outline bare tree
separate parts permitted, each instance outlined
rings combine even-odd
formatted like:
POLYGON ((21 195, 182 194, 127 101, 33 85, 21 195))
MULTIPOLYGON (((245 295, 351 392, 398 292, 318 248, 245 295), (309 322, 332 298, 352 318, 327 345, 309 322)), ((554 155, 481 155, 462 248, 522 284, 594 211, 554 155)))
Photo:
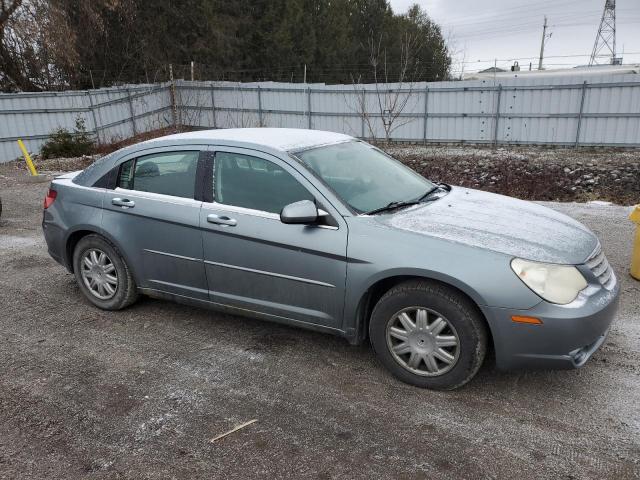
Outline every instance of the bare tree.
POLYGON ((0 33, 11 16, 22 3, 23 0, 0 0, 0 33))
POLYGON ((65 85, 63 71, 76 63, 78 58, 75 46, 75 36, 67 21, 65 14, 55 3, 47 0, 1 0, 0 19, 0 85, 3 89, 22 90, 40 90, 65 85))
POLYGON ((32 85, 25 79, 20 71, 20 66, 16 64, 7 45, 7 38, 11 36, 10 25, 17 11, 22 4, 22 0, 0 0, 0 87, 7 87, 11 85, 18 87, 31 87, 32 85))
POLYGON ((371 138, 376 138, 376 117, 381 119, 385 142, 389 142, 394 131, 412 121, 413 118, 401 116, 411 100, 417 101, 413 94, 415 87, 414 79, 418 66, 413 54, 419 46, 418 36, 407 32, 403 36, 397 73, 397 80, 391 87, 389 75, 390 71, 386 48, 382 48, 382 35, 375 37, 371 34, 368 41, 369 53, 369 63, 372 69, 373 83, 372 87, 367 88, 361 81, 361 77, 352 79, 356 101, 356 107, 364 122, 371 138), (372 102, 374 112, 369 111, 372 102), (372 95, 374 100, 369 100, 372 95))
POLYGON ((462 47, 451 31, 447 37, 446 42, 451 60, 452 64, 450 68, 450 79, 452 80, 456 79, 463 80, 465 72, 465 68, 468 62, 467 60, 468 56, 466 41, 462 47))
POLYGON ((80 47, 87 47, 80 44, 77 25, 73 25, 70 18, 70 11, 77 12, 82 19, 84 30, 97 32, 104 28, 100 14, 100 8, 115 9, 125 0, 0 0, 0 90, 36 91, 71 87, 76 84, 79 73, 80 47))
POLYGON ((258 113, 252 112, 245 108, 245 96, 246 90, 243 88, 241 83, 238 83, 234 91, 235 108, 227 111, 227 121, 230 126, 234 128, 261 127, 267 125, 264 116, 261 123, 258 113))

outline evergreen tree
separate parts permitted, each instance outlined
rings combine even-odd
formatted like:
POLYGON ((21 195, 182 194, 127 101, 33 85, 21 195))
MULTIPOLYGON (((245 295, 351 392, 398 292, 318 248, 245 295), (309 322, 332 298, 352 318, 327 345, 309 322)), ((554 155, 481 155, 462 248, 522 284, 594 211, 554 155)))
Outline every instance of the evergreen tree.
POLYGON ((384 67, 384 78, 394 81, 403 76, 403 58, 409 58, 405 80, 442 80, 448 77, 451 59, 439 26, 416 4, 404 15, 395 15, 387 0, 180 0, 31 0, 17 7, 0 25, 0 72, 12 73, 13 79, 0 75, 0 87, 8 89, 86 88, 132 82, 153 82, 168 79, 168 65, 173 64, 175 77, 189 78, 189 63, 195 61, 197 79, 301 81, 305 64, 309 82, 350 83, 354 78, 367 83, 375 78, 372 58, 376 58, 376 69, 384 67), (26 9, 35 4, 46 18, 44 33, 32 39, 20 37, 20 23, 27 17, 26 9), (19 66, 27 64, 29 74, 19 75, 19 66), (24 46, 12 49, 7 39, 24 46))

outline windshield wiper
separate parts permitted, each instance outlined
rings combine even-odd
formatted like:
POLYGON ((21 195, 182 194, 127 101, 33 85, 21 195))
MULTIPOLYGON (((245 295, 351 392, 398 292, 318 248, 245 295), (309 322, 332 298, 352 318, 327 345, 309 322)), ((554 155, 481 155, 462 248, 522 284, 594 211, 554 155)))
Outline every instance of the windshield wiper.
POLYGON ((393 201, 388 204, 384 206, 370 211, 365 213, 365 215, 371 215, 382 212, 391 210, 402 207, 414 205, 420 203, 420 199, 416 200, 402 201, 393 201))
POLYGON ((418 204, 422 202, 427 199, 430 195, 439 190, 446 190, 445 184, 437 184, 428 190, 423 194, 419 197, 415 199, 403 201, 393 201, 388 204, 384 206, 370 211, 365 213, 365 215, 370 215, 387 211, 399 208, 413 205, 418 204))
MULTIPOLYGON (((420 197, 419 198, 420 201, 423 201, 432 194, 438 191, 450 192, 451 190, 451 186, 447 184, 440 182, 434 182, 434 187, 433 187, 420 197)), ((440 198, 439 196, 435 199, 440 198)))
POLYGON ((443 188, 442 187, 441 185, 436 185, 430 189, 423 194, 423 195, 419 197, 417 201, 422 201, 432 194, 433 193, 443 188))

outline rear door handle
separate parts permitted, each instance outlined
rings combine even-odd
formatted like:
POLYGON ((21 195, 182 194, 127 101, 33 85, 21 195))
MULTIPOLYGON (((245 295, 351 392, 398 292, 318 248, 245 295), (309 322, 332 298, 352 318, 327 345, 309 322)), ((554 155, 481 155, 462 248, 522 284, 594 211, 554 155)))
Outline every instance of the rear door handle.
POLYGON ((210 223, 227 226, 235 226, 238 224, 237 223, 236 219, 233 219, 227 216, 221 216, 214 214, 209 214, 207 217, 207 221, 210 223))
POLYGON ((111 202, 113 205, 118 206, 132 208, 135 206, 135 202, 131 200, 124 198, 113 198, 111 202))

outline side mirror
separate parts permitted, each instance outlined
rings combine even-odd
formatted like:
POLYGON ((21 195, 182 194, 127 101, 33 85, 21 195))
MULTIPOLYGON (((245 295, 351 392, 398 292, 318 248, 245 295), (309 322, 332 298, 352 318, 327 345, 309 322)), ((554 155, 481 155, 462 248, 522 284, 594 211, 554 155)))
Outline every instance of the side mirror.
POLYGON ((281 222, 287 224, 311 224, 317 222, 318 218, 318 210, 314 202, 307 200, 302 200, 285 206, 280 213, 281 222))

